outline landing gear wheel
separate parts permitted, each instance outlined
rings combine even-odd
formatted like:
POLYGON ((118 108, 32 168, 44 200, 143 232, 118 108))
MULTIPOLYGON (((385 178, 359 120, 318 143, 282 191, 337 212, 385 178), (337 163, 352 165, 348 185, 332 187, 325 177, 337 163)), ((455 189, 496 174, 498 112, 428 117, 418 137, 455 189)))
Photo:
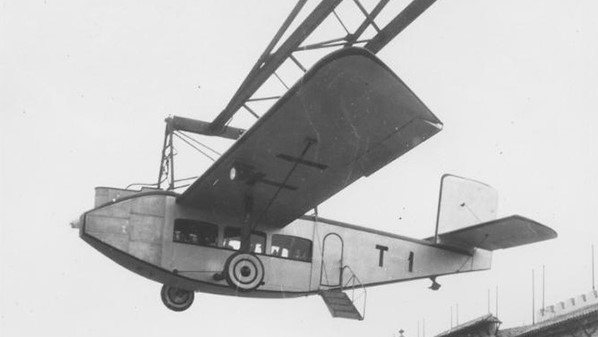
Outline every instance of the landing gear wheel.
POLYGON ((165 306, 171 310, 179 312, 188 309, 194 301, 194 292, 188 290, 172 287, 167 285, 163 285, 161 292, 161 298, 165 306))
POLYGON ((260 259, 255 254, 247 253, 235 253, 229 257, 225 265, 225 269, 226 279, 229 285, 233 288, 240 291, 250 291, 259 287, 262 283, 264 276, 264 267, 260 259))

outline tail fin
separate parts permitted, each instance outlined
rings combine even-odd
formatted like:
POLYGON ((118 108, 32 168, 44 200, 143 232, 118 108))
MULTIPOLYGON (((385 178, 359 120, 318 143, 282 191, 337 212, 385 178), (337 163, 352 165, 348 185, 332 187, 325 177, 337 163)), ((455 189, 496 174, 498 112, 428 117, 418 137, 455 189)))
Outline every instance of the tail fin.
POLYGON ((439 234, 455 231, 467 227, 490 221, 495 220, 497 216, 498 192, 490 186, 477 181, 449 174, 444 174, 441 179, 436 228, 435 238, 437 242, 439 234))
POLYGON ((558 234, 548 227, 521 216, 515 215, 496 220, 498 197, 498 192, 493 188, 480 182, 448 174, 442 177, 437 219, 436 234, 433 240, 436 244, 446 245, 458 248, 469 249, 476 247, 488 250, 504 249, 555 238, 558 234))

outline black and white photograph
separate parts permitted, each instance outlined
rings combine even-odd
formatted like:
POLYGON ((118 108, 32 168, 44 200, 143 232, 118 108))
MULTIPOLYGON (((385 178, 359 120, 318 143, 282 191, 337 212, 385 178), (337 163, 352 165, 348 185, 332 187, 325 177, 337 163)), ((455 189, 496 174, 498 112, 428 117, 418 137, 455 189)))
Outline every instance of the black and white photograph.
POLYGON ((162 337, 166 336, 461 337, 598 337, 598 295, 596 275, 598 235, 598 2, 590 0, 458 0, 308 0, 226 1, 0 0, 0 336, 162 337))

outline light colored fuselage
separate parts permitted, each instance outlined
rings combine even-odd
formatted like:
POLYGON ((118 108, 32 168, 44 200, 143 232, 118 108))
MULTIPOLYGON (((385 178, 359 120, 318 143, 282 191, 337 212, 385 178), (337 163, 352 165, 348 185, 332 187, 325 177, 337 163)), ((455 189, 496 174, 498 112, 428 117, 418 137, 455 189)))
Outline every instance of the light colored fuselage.
POLYGON ((184 289, 209 293, 254 297, 288 297, 315 294, 322 290, 333 288, 347 288, 354 275, 364 287, 448 274, 490 269, 492 253, 478 248, 468 252, 439 246, 425 240, 419 240, 311 216, 304 216, 279 229, 256 227, 252 240, 252 250, 262 262, 265 272, 263 282, 255 291, 239 292, 229 287, 225 280, 215 280, 214 275, 223 271, 227 259, 237 251, 240 224, 227 222, 226 216, 213 214, 208 210, 186 208, 176 203, 176 194, 162 191, 133 192, 107 188, 96 188, 96 207, 83 215, 80 235, 88 243, 118 263, 134 272, 161 283, 184 289))

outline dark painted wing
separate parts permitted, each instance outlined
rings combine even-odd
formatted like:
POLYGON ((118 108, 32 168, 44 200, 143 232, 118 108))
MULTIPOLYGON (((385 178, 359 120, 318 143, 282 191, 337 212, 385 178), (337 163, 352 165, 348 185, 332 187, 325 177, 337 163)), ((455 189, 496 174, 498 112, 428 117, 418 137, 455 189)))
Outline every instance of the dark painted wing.
POLYGON ((330 54, 320 61, 297 83, 202 176, 177 199, 179 203, 208 212, 230 223, 242 223, 249 209, 253 223, 264 226, 283 227, 341 190, 362 176, 368 176, 438 132, 442 124, 396 75, 371 53, 361 48, 348 48, 330 54), (240 181, 231 179, 230 173, 233 165, 236 169, 236 178, 246 178, 240 181), (252 202, 246 202, 249 196, 252 202))

